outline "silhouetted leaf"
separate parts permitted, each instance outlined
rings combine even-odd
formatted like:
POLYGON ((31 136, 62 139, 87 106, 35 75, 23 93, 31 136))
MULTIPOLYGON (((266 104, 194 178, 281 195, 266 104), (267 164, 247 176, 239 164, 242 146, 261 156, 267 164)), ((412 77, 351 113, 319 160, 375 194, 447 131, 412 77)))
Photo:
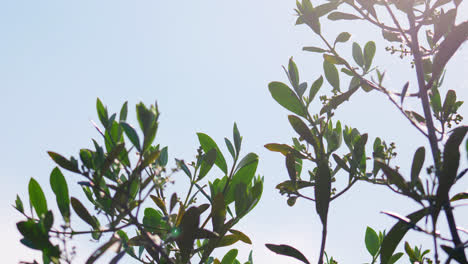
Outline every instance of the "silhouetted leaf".
POLYGON ((331 190, 331 174, 328 166, 328 162, 325 160, 321 160, 318 164, 316 175, 316 179, 315 181, 316 185, 314 189, 315 190, 316 210, 320 217, 321 221, 324 226, 326 225, 330 200, 331 190))
POLYGON ((421 192, 424 193, 424 189, 423 189, 421 184, 420 183, 419 175, 424 163, 425 157, 425 147, 421 147, 416 150, 416 151, 414 155, 411 170, 411 182, 416 185, 421 192))
POLYGON ((111 246, 119 241, 119 239, 114 236, 112 236, 111 239, 104 244, 100 247, 87 259, 86 264, 92 264, 106 252, 111 246))
POLYGON ((292 257, 303 262, 307 264, 311 264, 310 263, 302 253, 296 249, 288 245, 280 244, 282 245, 269 244, 265 244, 266 247, 270 250, 277 254, 292 257))
POLYGON ((402 42, 400 34, 391 32, 392 31, 382 30, 382 34, 385 40, 392 42, 402 42))
POLYGON ((436 54, 433 61, 433 78, 437 78, 441 74, 447 63, 458 49, 461 45, 468 37, 468 21, 465 21, 452 29, 445 38, 443 42, 439 45, 439 50, 436 54))
POLYGON ((293 183, 294 182, 296 181, 295 159, 292 153, 288 153, 286 156, 286 165, 289 177, 293 183))
POLYGON ((450 200, 452 202, 464 199, 468 199, 468 192, 463 192, 459 193, 452 197, 450 200))
POLYGON ((430 212, 425 208, 413 213, 407 216, 411 224, 408 223, 404 221, 400 221, 396 224, 395 224, 384 238, 381 246, 380 261, 382 263, 388 263, 392 256, 396 248, 407 232, 408 230, 412 228, 412 224, 415 224, 430 212))
POLYGON ((441 245, 441 248, 452 258, 458 262, 462 264, 466 263, 466 260, 463 255, 460 251, 453 248, 445 245, 441 245))
POLYGON ((409 80, 403 87, 400 98, 401 98, 401 103, 402 105, 405 98, 409 85, 409 80))

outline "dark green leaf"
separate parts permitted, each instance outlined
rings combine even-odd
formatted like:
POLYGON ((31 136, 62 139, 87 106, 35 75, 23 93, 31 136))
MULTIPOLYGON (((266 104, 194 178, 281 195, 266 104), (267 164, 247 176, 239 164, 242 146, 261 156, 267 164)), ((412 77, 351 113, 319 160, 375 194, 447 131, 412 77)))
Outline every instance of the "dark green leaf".
POLYGON ((270 250, 277 254, 292 257, 303 262, 303 263, 310 264, 310 263, 302 253, 296 249, 288 245, 280 244, 282 245, 266 244, 264 245, 270 250))
POLYGON ((33 178, 31 178, 31 179, 28 186, 30 201, 36 212, 38 216, 39 217, 40 217, 48 211, 47 206, 47 202, 44 194, 38 182, 33 178))
POLYGON ((466 263, 466 260, 464 256, 460 251, 445 245, 441 245, 441 248, 452 258, 458 262, 462 264, 466 263))
POLYGON ((90 225, 95 229, 98 229, 99 227, 94 217, 91 216, 88 211, 79 200, 73 197, 71 197, 71 204, 74 210, 80 218, 90 225))
POLYGON ((137 133, 133 127, 129 124, 125 122, 121 122, 120 124, 128 138, 138 151, 141 151, 140 141, 137 133))
POLYGON ((289 177, 293 183, 296 181, 296 176, 295 163, 295 159, 292 153, 288 153, 286 156, 286 165, 289 177))
POLYGON ((339 91, 340 89, 340 84, 338 71, 336 67, 332 64, 325 60, 324 59, 323 66, 325 76, 327 80, 334 89, 339 91))
POLYGON ((443 113, 444 120, 447 120, 449 116, 452 112, 457 99, 456 94, 457 93, 453 90, 449 90, 446 95, 443 105, 442 109, 443 113))
POLYGON ((269 89, 272 96, 279 104, 290 111, 299 115, 299 116, 306 117, 306 112, 302 103, 295 93, 286 85, 280 82, 271 82, 269 85, 269 89))
POLYGON ((388 263, 389 264, 393 264, 397 262, 404 254, 405 253, 400 252, 395 254, 390 258, 390 259, 388 263))
POLYGON ((216 159, 215 164, 225 173, 227 173, 227 165, 225 159, 216 143, 212 138, 207 135, 203 133, 197 133, 198 138, 201 146, 204 152, 206 153, 212 149, 216 149, 216 159))
POLYGON ((76 173, 80 173, 78 166, 78 165, 65 158, 59 154, 56 153, 51 151, 48 151, 49 156, 61 167, 68 170, 76 173))
POLYGON ((321 221, 324 226, 326 225, 330 200, 331 190, 331 175, 327 160, 321 160, 318 164, 316 175, 316 185, 314 189, 315 190, 316 210, 320 217, 321 221))
POLYGON ((468 192, 463 192, 459 193, 452 197, 450 200, 452 202, 464 199, 468 199, 468 192))
POLYGON ((107 110, 104 106, 100 99, 98 98, 97 97, 96 105, 98 116, 99 119, 104 127, 107 127, 108 125, 108 114, 107 110))
POLYGON ((24 208, 23 203, 18 195, 17 196, 15 202, 15 207, 19 212, 24 213, 24 208))
POLYGON ((294 130, 305 140, 309 143, 313 145, 315 150, 318 150, 318 143, 308 127, 300 118, 296 116, 291 115, 289 116, 288 117, 289 121, 294 130))
POLYGON ((56 200, 60 211, 66 222, 68 222, 70 217, 70 201, 67 183, 63 175, 58 167, 55 167, 51 173, 50 178, 50 184, 52 189, 56 196, 56 200))
POLYGON ((259 159, 257 154, 253 153, 248 153, 238 164, 235 171, 237 171, 241 169, 254 162, 258 162, 259 159))
POLYGON ((212 209, 211 213, 212 217, 213 231, 218 232, 223 229, 225 218, 226 220, 226 206, 223 194, 220 192, 213 198, 212 209))
POLYGON ((187 263, 190 257, 191 252, 192 252, 198 229, 200 221, 200 213, 198 207, 190 207, 185 213, 180 223, 179 227, 181 231, 180 236, 176 240, 177 244, 179 247, 183 263, 187 263))
POLYGON ((122 107, 119 115, 119 121, 125 121, 127 117, 128 111, 128 102, 125 102, 122 107))
POLYGON ((381 167, 388 179, 390 184, 394 184, 395 185, 401 190, 404 192, 406 192, 408 191, 408 187, 406 182, 403 177, 399 172, 394 169, 390 168, 388 165, 383 162, 379 162, 381 167))
MULTIPOLYGON (((421 147, 416 150, 416 151, 414 155, 411 170, 411 183, 416 184, 420 183, 419 175, 424 163, 425 157, 425 147, 421 147)), ((422 188, 422 185, 421 187, 418 188, 422 188)))
POLYGON ((237 155, 238 154, 240 153, 242 138, 239 131, 236 123, 234 123, 233 132, 234 145, 236 150, 237 155))
POLYGON ((434 28, 433 43, 437 43, 443 35, 447 34, 453 27, 455 22, 457 12, 457 8, 452 8, 454 9, 449 10, 445 13, 442 13, 439 17, 434 24, 434 28))
POLYGON ((321 48, 310 46, 306 47, 303 47, 303 50, 306 51, 318 53, 323 53, 328 51, 326 50, 321 48))
POLYGON ((222 247, 229 246, 234 244, 240 240, 238 236, 234 235, 230 234, 232 235, 226 235, 223 237, 222 238, 216 246, 217 247, 222 247))
POLYGON ((217 156, 216 149, 210 149, 203 157, 203 159, 201 164, 200 171, 198 176, 198 180, 200 180, 205 177, 210 170, 214 164, 217 156))
POLYGON ((363 67, 364 65, 364 60, 362 50, 359 44, 355 42, 354 42, 352 46, 352 54, 355 61, 359 66, 363 67))
POLYGON ((370 254, 374 257, 377 255, 380 245, 379 238, 377 234, 372 228, 368 227, 367 227, 365 235, 365 244, 367 249, 370 254))
POLYGON ((238 250, 236 249, 231 249, 230 251, 226 253, 226 254, 223 258, 220 264, 233 264, 236 259, 237 253, 238 255, 238 250))
POLYGON ((163 167, 165 167, 167 165, 168 159, 168 148, 167 146, 162 149, 161 150, 158 160, 159 165, 163 167))
POLYGON ((338 165, 340 167, 344 169, 345 171, 350 172, 350 168, 349 167, 343 159, 336 154, 334 152, 333 157, 335 161, 338 165))
POLYGON ((403 88, 400 96, 401 98, 401 103, 402 105, 405 98, 409 85, 409 81, 407 82, 406 83, 403 88))
POLYGON ((338 20, 350 20, 363 19, 355 15, 341 12, 333 12, 328 15, 328 19, 335 21, 338 20))
POLYGON ((163 215, 159 211, 152 208, 146 208, 144 211, 143 223, 144 227, 150 231, 151 232, 156 232, 164 223, 162 220, 163 215))
POLYGON ((224 138, 226 146, 228 149, 228 150, 233 158, 237 157, 236 156, 236 155, 233 144, 231 142, 228 138, 224 138))
POLYGON ((462 126, 454 129, 452 133, 446 143, 444 148, 442 170, 441 174, 439 177, 439 186, 437 192, 437 201, 443 204, 448 198, 449 192, 456 179, 457 173, 459 167, 460 155, 459 147, 468 131, 468 126, 462 126))
POLYGON ((340 94, 331 98, 331 100, 321 109, 320 114, 323 114, 336 108, 341 104, 349 99, 358 89, 360 87, 360 83, 355 86, 350 88, 347 92, 340 94))
POLYGON ((416 224, 420 220, 426 215, 428 214, 428 210, 425 208, 408 215, 407 218, 410 220, 411 224, 408 223, 400 220, 397 224, 395 224, 384 238, 381 246, 380 263, 388 263, 391 258, 396 248, 407 232, 412 226, 412 224, 416 224))

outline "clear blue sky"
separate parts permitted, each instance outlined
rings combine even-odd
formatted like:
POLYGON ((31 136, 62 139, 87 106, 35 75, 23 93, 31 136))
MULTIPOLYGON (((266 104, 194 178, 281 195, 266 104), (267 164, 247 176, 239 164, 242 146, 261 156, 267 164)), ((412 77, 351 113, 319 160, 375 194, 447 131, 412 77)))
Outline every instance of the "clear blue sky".
MULTIPOLYGON (((196 132, 206 132, 219 142, 226 136, 232 136, 232 122, 236 121, 244 138, 244 151, 258 153, 261 159, 258 173, 265 176, 264 197, 252 214, 241 222, 241 227, 253 240, 253 246, 241 246, 243 261, 252 247, 255 263, 296 263, 289 259, 277 256, 265 249, 264 243, 287 243, 299 248, 313 263, 318 252, 321 228, 313 204, 301 200, 292 209, 273 187, 287 177, 282 156, 263 149, 264 144, 273 142, 288 143, 294 134, 287 121, 287 112, 274 102, 266 86, 272 80, 286 81, 282 67, 292 55, 299 66, 302 79, 312 82, 322 73, 321 57, 301 51, 303 46, 320 45, 318 40, 306 27, 294 27, 294 0, 252 0, 226 1, 212 0, 150 1, 85 0, 75 1, 0 1, 0 79, 2 126, 0 137, 4 142, 0 157, 2 185, 0 208, 4 214, 0 221, 4 233, 0 244, 5 253, 2 257, 3 263, 14 263, 20 260, 31 260, 33 252, 20 245, 15 223, 22 218, 11 206, 18 192, 25 200, 29 178, 34 177, 39 181, 48 195, 52 194, 48 184, 49 174, 54 165, 45 153, 48 149, 67 155, 76 155, 80 148, 91 146, 91 139, 100 137, 89 122, 96 119, 95 102, 98 96, 113 111, 117 111, 124 101, 128 101, 134 117, 133 105, 141 101, 149 104, 157 100, 162 113, 158 141, 170 147, 170 156, 191 160, 197 147, 196 132)), ((391 227, 394 221, 380 214, 381 209, 406 214, 412 210, 406 199, 395 198, 389 190, 358 183, 355 188, 331 206, 327 251, 342 263, 360 263, 369 261, 363 241, 366 225, 380 230, 391 227)), ((382 95, 359 93, 354 101, 347 104, 336 115, 344 123, 369 133, 372 140, 377 136, 396 142, 402 169, 408 169, 415 149, 426 143, 382 95)), ((349 31, 362 46, 367 40, 376 39, 378 48, 375 63, 389 70, 386 79, 398 91, 407 80, 414 80, 407 70, 409 61, 389 56, 384 50, 385 45, 379 33, 364 24, 346 23, 324 24, 323 29, 332 40, 340 31, 349 31)), ((448 68, 445 89, 457 89, 459 98, 467 100, 468 49, 464 45, 448 68)), ((97 245, 83 240, 78 245, 78 263, 82 262, 97 245)), ((459 13, 459 20, 466 20, 467 6, 465 2, 459 13)), ((467 213, 457 208, 459 219, 467 219, 467 213)), ((352 50, 350 42, 342 47, 347 54, 352 50)), ((424 237, 414 235, 412 241, 424 241, 424 237)), ((77 180, 74 175, 67 175, 69 183, 77 180)), ((80 193, 79 188, 73 188, 72 194, 80 193)), ((460 112, 466 114, 467 107, 463 106, 460 112)), ((325 84, 324 91, 331 88, 325 84)))

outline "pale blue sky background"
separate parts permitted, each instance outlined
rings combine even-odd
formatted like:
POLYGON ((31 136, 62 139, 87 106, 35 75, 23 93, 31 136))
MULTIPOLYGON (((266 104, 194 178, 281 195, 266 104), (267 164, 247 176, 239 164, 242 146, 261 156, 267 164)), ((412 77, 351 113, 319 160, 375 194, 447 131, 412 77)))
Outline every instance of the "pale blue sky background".
MULTIPOLYGON (((263 148, 264 144, 274 142, 288 143, 294 134, 287 121, 287 112, 274 102, 267 89, 267 83, 276 80, 286 81, 281 65, 286 64, 291 55, 299 65, 302 79, 312 82, 322 73, 322 58, 302 51, 302 46, 321 45, 308 28, 294 26, 294 0, 256 0, 223 1, 219 0, 141 1, 51 1, 2 0, 0 4, 0 79, 2 126, 0 137, 3 141, 0 162, 2 185, 0 208, 4 214, 0 221, 4 233, 0 242, 3 252, 2 263, 15 263, 37 256, 20 244, 15 224, 21 217, 11 206, 18 192, 25 201, 29 177, 37 178, 50 198, 49 205, 55 204, 48 182, 49 174, 54 165, 45 153, 49 149, 68 156, 77 154, 80 148, 89 147, 92 138, 100 138, 89 120, 96 120, 95 107, 96 97, 100 97, 111 111, 118 111, 123 101, 129 101, 130 116, 134 117, 134 105, 141 101, 150 104, 157 99, 162 113, 157 141, 170 147, 170 156, 189 160, 194 157, 197 144, 196 132, 208 132, 221 146, 223 137, 232 135, 232 124, 236 121, 244 138, 244 153, 253 151, 260 155, 259 173, 265 176, 264 198, 252 213, 240 223, 240 228, 252 238, 253 246, 241 246, 241 260, 245 260, 249 250, 253 248, 255 263, 298 263, 265 250, 264 243, 284 243, 296 246, 314 263, 319 248, 321 228, 313 204, 300 200, 292 209, 273 187, 287 178, 283 157, 263 148)), ((413 204, 392 194, 389 190, 358 183, 348 194, 331 205, 327 251, 342 263, 361 263, 369 261, 363 239, 367 224, 379 230, 392 227, 394 220, 380 214, 381 209, 405 214, 411 212, 413 204)), ((360 93, 336 114, 342 122, 369 133, 371 140, 378 136, 397 143, 401 169, 408 169, 414 150, 426 143, 382 95, 360 93)), ((399 90, 408 79, 414 81, 407 70, 408 62, 388 55, 379 33, 362 23, 322 23, 331 41, 341 31, 349 31, 362 46, 369 39, 377 39, 376 65, 388 66, 387 83, 395 84, 394 90, 399 90)), ((457 89, 458 98, 467 100, 468 49, 464 45, 449 66, 444 89, 457 89)), ((82 263, 97 244, 89 243, 87 238, 79 241, 77 263, 82 263)), ((460 225, 467 227, 466 208, 456 209, 460 225)), ((467 6, 465 2, 459 13, 459 20, 466 20, 467 6)), ((413 235, 412 241, 424 244, 425 236, 413 235)), ((79 179, 74 175, 66 174, 70 185, 79 179)), ((351 47, 350 43, 343 45, 343 50, 349 55, 351 47)), ((466 190, 466 178, 459 186, 458 191, 466 190)), ((78 188, 71 188, 73 196, 81 192, 78 188)), ((465 105, 460 113, 467 114, 465 105)), ((184 181, 184 175, 174 179, 184 181)), ((323 91, 331 88, 324 84, 323 91)))

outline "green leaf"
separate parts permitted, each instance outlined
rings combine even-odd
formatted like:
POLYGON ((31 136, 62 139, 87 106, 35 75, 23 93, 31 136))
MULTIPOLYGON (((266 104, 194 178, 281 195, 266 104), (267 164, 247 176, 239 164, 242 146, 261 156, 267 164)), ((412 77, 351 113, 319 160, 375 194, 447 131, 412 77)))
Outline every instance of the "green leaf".
MULTIPOLYGON (((424 163, 425 157, 425 147, 421 147, 416 150, 416 151, 414 155, 411 170, 411 183, 416 184, 420 183, 419 175, 424 163)), ((422 187, 423 186, 419 187, 422 188, 422 187)), ((423 189, 422 192, 424 192, 423 189)))
POLYGON ((198 180, 200 180, 204 178, 210 170, 214 164, 216 159, 217 155, 216 149, 210 149, 203 157, 203 159, 201 164, 200 171, 198 176, 198 180))
POLYGON ((107 110, 104 106, 100 99, 98 98, 97 97, 96 105, 98 116, 99 119, 104 127, 107 128, 108 126, 108 114, 107 110))
POLYGON ((315 190, 316 208, 317 213, 320 217, 321 221, 324 226, 326 225, 330 200, 331 190, 331 175, 327 160, 321 160, 318 164, 316 175, 316 185, 314 189, 315 190))
POLYGON ((355 61, 359 66, 363 67, 364 65, 364 60, 362 50, 359 44, 355 42, 354 42, 352 46, 352 54, 355 61))
POLYGON ((412 226, 412 224, 415 224, 430 212, 425 208, 412 213, 406 217, 410 220, 411 224, 406 222, 400 220, 397 224, 394 225, 385 237, 381 245, 381 249, 380 260, 381 263, 388 263, 393 256, 392 256, 396 248, 407 232, 412 226))
POLYGON ((216 158, 215 163, 223 172, 227 174, 227 165, 225 159, 216 143, 212 138, 207 135, 203 133, 197 133, 198 138, 201 146, 204 152, 206 153, 212 149, 216 149, 216 158))
POLYGON ((213 198, 213 201, 211 211, 212 219, 213 231, 218 232, 223 229, 225 218, 226 220, 226 206, 223 194, 224 193, 220 192, 213 198))
POLYGON ((250 238, 242 232, 237 230, 232 229, 228 230, 233 234, 237 236, 239 239, 241 241, 247 244, 252 244, 252 242, 250 238))
POLYGON ((296 92, 298 91, 299 83, 299 75, 297 67, 292 57, 289 60, 288 68, 288 72, 291 83, 296 92))
POLYGON ((443 119, 446 120, 447 120, 450 115, 453 111, 453 109, 457 99, 456 94, 457 93, 453 90, 448 90, 443 105, 442 109, 443 113, 443 119))
POLYGON ((146 208, 144 211, 143 223, 144 227, 150 231, 151 232, 155 232, 160 228, 163 223, 162 218, 163 216, 161 212, 152 208, 146 208))
POLYGON ((350 168, 349 167, 343 159, 336 154, 335 153, 332 155, 335 161, 338 165, 340 167, 344 169, 345 171, 350 172, 350 168))
POLYGON ((179 247, 182 259, 182 263, 187 263, 190 257, 191 252, 192 252, 198 229, 199 229, 200 217, 200 213, 198 207, 190 207, 184 214, 179 226, 181 232, 179 237, 177 237, 176 242, 179 247))
POLYGON ((375 56, 376 48, 375 42, 371 41, 370 41, 368 42, 367 42, 364 48, 364 63, 366 71, 370 69, 374 56, 375 56))
POLYGON ((379 238, 377 234, 372 228, 368 227, 367 227, 365 235, 365 244, 367 249, 370 254, 374 257, 377 255, 380 245, 379 238))
POLYGON ((468 199, 468 192, 463 192, 459 193, 452 197, 450 200, 452 202, 464 199, 468 199))
POLYGON ((137 117, 139 124, 144 136, 143 140, 142 151, 143 152, 151 145, 155 138, 158 125, 158 121, 159 113, 157 107, 152 105, 148 108, 142 103, 136 104, 136 109, 137 117))
POLYGON ((303 263, 310 264, 310 263, 302 253, 296 249, 288 245, 280 244, 281 245, 269 244, 265 244, 266 247, 270 250, 277 254, 292 257, 303 262, 303 263))
POLYGON ((332 21, 341 20, 350 20, 363 19, 355 15, 341 12, 334 12, 332 13, 331 13, 327 16, 329 20, 334 20, 332 21))
POLYGON ((121 122, 120 124, 124 131, 127 136, 136 149, 141 152, 141 147, 139 138, 137 133, 133 127, 129 124, 125 122, 121 122))
POLYGON ((90 215, 88 211, 79 200, 73 197, 71 197, 71 204, 74 210, 80 218, 91 226, 96 230, 99 229, 98 223, 96 222, 95 218, 90 215))
POLYGON ((257 154, 253 153, 248 153, 238 164, 235 171, 237 171, 241 169, 254 162, 256 162, 258 163, 259 158, 257 154))
POLYGON ((325 60, 329 62, 329 63, 337 65, 341 65, 346 64, 346 61, 339 57, 333 55, 323 54, 324 61, 325 60))
POLYGON ((238 255, 238 250, 236 249, 231 249, 230 251, 226 253, 226 254, 223 258, 221 262, 221 264, 233 264, 236 259, 237 253, 238 255))
POLYGON ((319 146, 317 141, 313 134, 311 132, 307 125, 298 117, 293 115, 287 116, 289 121, 294 130, 305 140, 310 144, 314 146, 314 149, 316 152, 319 151, 319 146))
POLYGON ((269 85, 269 90, 273 98, 282 106, 292 112, 299 115, 299 116, 306 117, 306 112, 303 105, 301 101, 297 96, 288 86, 283 83, 279 82, 271 82, 269 85))
POLYGON ((236 156, 236 155, 233 144, 231 142, 228 138, 224 138, 226 146, 228 149, 228 150, 233 158, 237 157, 236 156))
POLYGON ((339 2, 335 1, 337 2, 331 2, 320 5, 316 7, 315 8, 315 12, 317 15, 319 17, 323 16, 327 14, 336 9, 338 8, 339 2))
POLYGON ((51 151, 48 151, 49 156, 61 167, 68 170, 76 173, 80 173, 78 166, 78 165, 72 162, 59 154, 56 153, 51 151))
POLYGON ((397 262, 404 254, 405 253, 400 252, 395 254, 390 258, 390 259, 388 263, 389 264, 393 264, 397 262))
POLYGON ((323 83, 323 77, 321 76, 316 80, 314 81, 310 89, 309 94, 309 102, 313 102, 312 101, 315 97, 321 87, 323 83))
POLYGON ((18 194, 15 201, 15 207, 19 212, 24 213, 24 208, 23 203, 20 198, 18 194))
POLYGON ((123 105, 120 112, 119 117, 119 121, 125 121, 127 117, 128 111, 128 102, 126 101, 123 105))
POLYGON ((36 212, 38 216, 39 217, 40 217, 48 211, 46 198, 38 182, 33 178, 31 178, 28 187, 30 201, 36 212))
POLYGON ((346 42, 350 39, 351 35, 351 34, 347 32, 343 32, 341 33, 337 36, 335 40, 335 44, 340 42, 342 43, 346 42))
POLYGON ((327 80, 334 89, 339 91, 340 89, 340 84, 338 71, 336 67, 332 64, 325 60, 324 59, 323 66, 325 76, 327 80))
POLYGON ((390 184, 394 184, 395 185, 401 190, 405 193, 408 192, 408 186, 405 180, 401 174, 397 171, 396 170, 391 168, 386 164, 383 162, 379 162, 381 167, 388 179, 390 184))
POLYGON ((55 167, 51 173, 50 178, 50 184, 53 191, 56 197, 57 204, 62 215, 65 221, 69 223, 70 215, 70 201, 67 183, 63 175, 58 167, 55 167))
POLYGON ((239 131, 236 123, 234 123, 233 132, 234 145, 236 150, 237 156, 240 152, 242 140, 242 136, 241 138, 240 133, 239 131))
POLYGON ((168 148, 167 146, 163 148, 162 148, 160 152, 159 159, 158 157, 158 162, 160 166, 165 167, 167 165, 168 159, 168 148))
POLYGON ((223 247, 232 245, 239 241, 239 237, 235 235, 225 235, 219 242, 216 246, 217 247, 223 247))
POLYGON ((293 183, 296 181, 296 174, 295 163, 295 159, 292 153, 288 153, 286 156, 286 165, 289 177, 293 183))
POLYGON ((323 53, 328 51, 326 50, 318 47, 310 46, 306 46, 308 47, 303 47, 303 50, 306 51, 318 53, 323 53))

